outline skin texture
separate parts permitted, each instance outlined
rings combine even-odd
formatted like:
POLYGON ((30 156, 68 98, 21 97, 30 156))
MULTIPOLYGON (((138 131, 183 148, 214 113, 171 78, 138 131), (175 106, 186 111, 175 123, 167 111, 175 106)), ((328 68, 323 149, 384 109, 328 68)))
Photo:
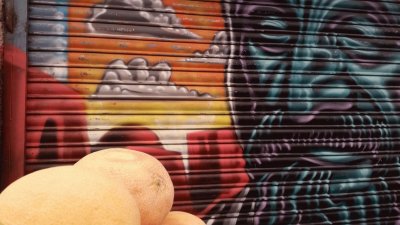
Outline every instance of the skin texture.
POLYGON ((232 19, 229 24, 233 30, 230 34, 233 45, 227 72, 227 82, 233 84, 241 83, 241 87, 230 86, 230 99, 246 99, 246 101, 232 101, 230 105, 237 136, 241 142, 247 161, 246 167, 253 186, 244 189, 235 203, 223 205, 214 211, 215 216, 240 212, 243 219, 238 221, 236 216, 212 222, 212 224, 273 224, 342 223, 366 219, 379 220, 379 224, 392 224, 394 219, 400 217, 398 203, 400 183, 392 180, 400 175, 398 148, 399 129, 389 127, 399 123, 399 118, 391 114, 399 111, 398 92, 390 87, 398 85, 397 76, 400 72, 400 54, 387 49, 399 49, 400 43, 389 26, 400 22, 398 16, 373 13, 357 13, 353 9, 376 12, 397 13, 400 9, 400 5, 374 1, 336 0, 288 0, 248 1, 236 0, 224 6, 231 16, 240 16, 244 19, 232 19), (246 112, 246 116, 239 116, 238 112, 246 112), (390 217, 391 221, 380 219, 390 217), (240 129, 245 126, 253 129, 240 129), (342 10, 353 10, 349 13, 342 10), (292 210, 297 213, 287 213, 292 210))
POLYGON ((134 199, 137 201, 141 217, 141 225, 159 225, 164 219, 172 207, 174 196, 174 189, 171 178, 166 170, 158 160, 148 154, 132 150, 124 149, 108 149, 95 152, 88 155, 78 161, 75 165, 77 167, 96 171, 105 175, 123 184, 129 191, 134 199))
POLYGON ((166 218, 161 225, 205 225, 205 223, 199 218, 198 217, 188 213, 179 211, 173 211, 169 213, 166 218))
POLYGON ((80 225, 84 224, 89 225, 140 225, 140 217, 138 208, 135 201, 131 198, 129 193, 121 184, 110 179, 95 172, 82 170, 71 166, 62 166, 41 170, 27 175, 21 178, 10 185, 0 194, 0 217, 5 225, 80 225))

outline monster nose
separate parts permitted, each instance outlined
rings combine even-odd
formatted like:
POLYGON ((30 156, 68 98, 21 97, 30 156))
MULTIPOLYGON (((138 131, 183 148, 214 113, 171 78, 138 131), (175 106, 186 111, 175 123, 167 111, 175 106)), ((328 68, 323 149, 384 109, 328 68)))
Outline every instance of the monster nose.
POLYGON ((290 111, 306 111, 310 110, 312 106, 307 99, 311 97, 313 93, 312 86, 308 84, 306 75, 307 71, 310 71, 311 67, 312 61, 306 59, 312 58, 312 53, 309 48, 299 47, 295 47, 293 50, 293 55, 291 61, 291 65, 288 90, 288 106, 290 111), (301 104, 297 101, 300 99, 306 100, 301 104))
POLYGON ((352 105, 351 101, 345 101, 352 94, 342 70, 340 62, 334 62, 336 50, 313 47, 313 48, 301 46, 303 47, 294 47, 289 80, 288 95, 288 110, 292 112, 307 112, 304 117, 297 117, 297 122, 306 123, 313 119, 320 111, 341 111, 350 109, 352 105))

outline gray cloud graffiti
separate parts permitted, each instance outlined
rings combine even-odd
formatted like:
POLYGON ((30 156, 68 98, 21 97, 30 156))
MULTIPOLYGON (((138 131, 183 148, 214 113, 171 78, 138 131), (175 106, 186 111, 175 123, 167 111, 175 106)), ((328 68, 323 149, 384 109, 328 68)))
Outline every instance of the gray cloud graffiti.
POLYGON ((191 39, 196 39, 201 38, 183 27, 179 18, 175 14, 175 10, 170 7, 165 7, 160 0, 107 0, 104 5, 94 8, 92 16, 88 25, 89 30, 94 33, 100 33, 114 35, 135 35, 151 37, 164 38, 191 39), (111 6, 125 7, 132 10, 127 11, 115 9, 111 6), (111 27, 109 24, 101 24, 105 21, 108 22, 113 21, 118 23, 111 27))
POLYGON ((164 62, 158 63, 153 66, 149 66, 147 61, 143 58, 134 58, 126 64, 121 60, 116 60, 110 63, 102 78, 102 82, 98 87, 95 94, 91 97, 106 96, 111 97, 120 96, 129 98, 138 97, 142 98, 161 97, 195 98, 211 98, 212 96, 208 94, 202 94, 195 90, 190 90, 185 87, 176 85, 170 81, 171 75, 171 68, 169 64, 164 62))

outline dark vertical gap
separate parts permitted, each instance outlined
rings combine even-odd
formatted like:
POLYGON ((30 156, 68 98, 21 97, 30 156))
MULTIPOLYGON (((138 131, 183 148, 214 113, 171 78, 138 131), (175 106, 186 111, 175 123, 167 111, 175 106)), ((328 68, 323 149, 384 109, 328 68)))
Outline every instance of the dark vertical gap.
MULTIPOLYGON (((4 44, 4 12, 4 7, 3 0, 0 0, 0 162, 3 162, 3 148, 2 150, 3 142, 3 93, 3 64, 4 44)), ((1 172, 0 175, 0 181, 4 180, 2 178, 3 174, 1 172)))
POLYGON ((55 121, 50 118, 46 120, 44 127, 42 131, 42 134, 40 138, 38 159, 56 159, 58 155, 58 151, 49 151, 43 146, 46 146, 46 143, 52 143, 57 144, 58 142, 57 137, 57 133, 56 129, 57 125, 55 121))

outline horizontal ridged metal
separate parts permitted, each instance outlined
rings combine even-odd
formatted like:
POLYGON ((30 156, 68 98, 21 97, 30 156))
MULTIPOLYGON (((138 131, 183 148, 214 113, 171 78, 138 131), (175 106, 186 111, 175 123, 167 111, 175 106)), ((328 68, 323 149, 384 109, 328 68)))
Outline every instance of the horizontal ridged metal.
POLYGON ((159 159, 168 170, 175 185, 174 210, 188 211, 201 217, 209 225, 326 224, 396 224, 400 223, 400 100, 400 40, 400 2, 393 0, 298 0, 47 0, 29 0, 27 49, 28 53, 25 161, 26 173, 49 167, 72 164, 91 152, 113 147, 124 147, 149 153, 159 159))

